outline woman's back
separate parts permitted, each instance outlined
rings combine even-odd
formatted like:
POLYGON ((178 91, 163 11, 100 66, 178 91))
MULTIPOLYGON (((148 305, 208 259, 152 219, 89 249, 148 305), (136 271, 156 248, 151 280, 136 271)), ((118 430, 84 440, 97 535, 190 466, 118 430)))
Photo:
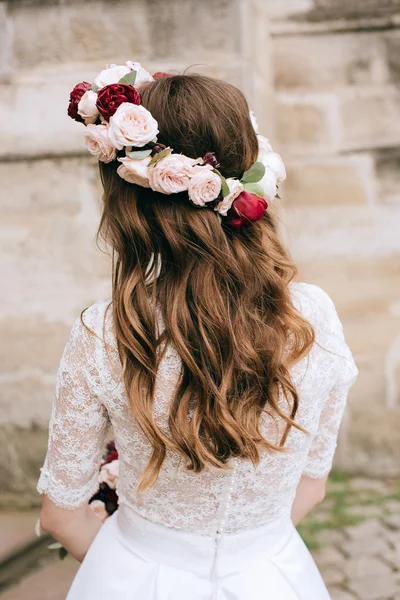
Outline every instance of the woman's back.
MULTIPOLYGON (((185 530, 211 535, 218 531, 235 532, 257 527, 290 512, 298 483, 302 474, 320 479, 330 471, 339 426, 349 387, 355 379, 357 371, 343 336, 342 328, 331 300, 319 287, 301 283, 291 283, 292 302, 315 329, 316 341, 309 354, 292 368, 292 377, 299 394, 299 405, 296 420, 310 435, 292 427, 285 445, 286 452, 264 452, 257 468, 248 460, 232 459, 229 472, 207 466, 200 474, 186 469, 178 453, 168 452, 157 480, 153 486, 138 494, 135 489, 150 457, 151 446, 132 414, 123 384, 121 368, 108 301, 95 303, 83 315, 84 322, 96 335, 89 333, 79 320, 75 325, 61 365, 64 383, 58 402, 66 411, 58 413, 59 435, 53 438, 48 461, 43 469, 44 487, 50 497, 71 509, 91 497, 98 485, 97 475, 105 440, 110 420, 120 457, 119 501, 154 522, 185 530), (68 490, 63 486, 63 475, 69 476, 72 470, 75 481, 68 480, 68 490), (77 450, 66 462, 66 443, 77 450), (88 482, 82 488, 82 480, 88 482)), ((157 374, 153 414, 158 427, 167 432, 170 401, 179 377, 181 362, 176 350, 169 344, 157 374)), ((269 439, 279 444, 285 424, 281 419, 264 414, 261 421, 261 431, 269 439)), ((281 396, 280 405, 285 410, 286 400, 281 396)), ((163 326, 159 315, 160 331, 163 326)))
POLYGON ((281 241, 274 213, 266 209, 279 198, 278 187, 287 175, 281 158, 258 131, 242 92, 227 83, 200 75, 148 74, 138 63, 130 62, 103 70, 92 83, 82 82, 71 91, 68 115, 86 126, 85 139, 89 152, 98 158, 103 188, 103 211, 98 232, 112 250, 112 302, 98 302, 85 311, 74 326, 61 361, 49 433, 49 446, 38 489, 46 494, 43 515, 51 524, 46 528, 83 562, 71 589, 68 600, 167 600, 266 600, 327 600, 328 593, 310 554, 293 526, 320 500, 332 460, 348 390, 357 372, 332 302, 319 287, 291 283, 297 271, 281 241), (111 425, 119 455, 118 508, 102 525, 87 504, 97 490, 99 465, 111 425))

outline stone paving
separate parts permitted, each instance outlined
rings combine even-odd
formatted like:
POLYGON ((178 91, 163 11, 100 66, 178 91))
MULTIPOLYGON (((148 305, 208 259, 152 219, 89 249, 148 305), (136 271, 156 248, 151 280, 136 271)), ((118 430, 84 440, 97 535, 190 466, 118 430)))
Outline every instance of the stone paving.
POLYGON ((312 513, 299 528, 300 532, 311 550, 319 568, 334 600, 400 600, 400 481, 388 481, 370 480, 361 478, 349 479, 333 473, 325 501, 318 507, 312 513))
MULTIPOLYGON (((400 600, 400 481, 385 481, 356 478, 349 479, 334 472, 329 483, 327 497, 299 527, 300 532, 311 550, 330 591, 333 600, 400 600)), ((78 565, 71 557, 61 562, 49 550, 49 556, 37 571, 28 575, 17 585, 0 594, 1 600, 64 600, 78 565)), ((7 533, 10 546, 15 548, 15 540, 10 539, 10 528, 12 523, 19 540, 25 540, 30 530, 33 520, 32 513, 28 515, 21 514, 21 521, 13 514, 8 526, 7 533)), ((0 526, 3 532, 2 520, 0 515, 0 526)))

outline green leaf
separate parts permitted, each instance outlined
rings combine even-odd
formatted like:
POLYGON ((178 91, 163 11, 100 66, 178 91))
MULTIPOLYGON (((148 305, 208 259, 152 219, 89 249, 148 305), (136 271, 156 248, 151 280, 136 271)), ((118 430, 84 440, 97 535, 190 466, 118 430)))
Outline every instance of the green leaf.
POLYGON ((151 148, 147 150, 146 150, 127 152, 126 155, 134 159, 142 159, 148 157, 152 152, 151 148))
POLYGON ((55 542, 48 545, 48 549, 53 550, 61 549, 63 547, 61 543, 57 542, 55 542))
POLYGON ((264 198, 264 192, 261 186, 257 183, 248 183, 244 184, 244 189, 245 191, 256 195, 260 197, 264 198))
POLYGON ((92 91, 97 93, 99 89, 99 87, 93 82, 91 86, 91 89, 92 91))
POLYGON ((166 148, 165 148, 160 152, 155 154, 150 162, 148 166, 150 166, 157 163, 158 161, 172 153, 172 149, 168 147, 166 148))
POLYGON ((244 173, 241 181, 244 183, 255 183, 260 181, 264 177, 265 173, 265 167, 263 163, 259 162, 256 162, 244 173))
POLYGON ((280 200, 281 200, 281 198, 279 194, 278 193, 275 195, 275 199, 276 198, 280 200))
POLYGON ((59 558, 60 560, 64 560, 64 558, 68 555, 68 551, 63 547, 62 546, 59 550, 59 558))
POLYGON ((221 179, 221 193, 223 198, 224 198, 229 195, 230 191, 229 187, 226 180, 222 175, 219 170, 214 168, 212 171, 213 172, 217 174, 218 174, 221 179))
POLYGON ((223 197, 224 198, 230 194, 230 190, 226 180, 222 175, 221 177, 221 181, 222 185, 221 189, 221 193, 223 197))
POLYGON ((137 73, 134 69, 127 74, 121 78, 118 82, 120 84, 126 84, 131 86, 135 86, 134 85, 136 79, 137 73))

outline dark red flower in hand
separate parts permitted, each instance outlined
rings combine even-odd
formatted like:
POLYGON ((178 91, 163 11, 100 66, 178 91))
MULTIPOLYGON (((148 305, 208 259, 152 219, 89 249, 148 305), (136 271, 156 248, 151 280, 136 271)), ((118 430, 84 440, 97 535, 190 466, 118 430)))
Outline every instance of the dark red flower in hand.
POLYGON ((239 229, 243 226, 249 226, 254 222, 260 220, 263 216, 268 207, 267 201, 263 198, 251 193, 243 191, 239 195, 233 202, 231 207, 227 213, 227 223, 235 229, 239 229))
POLYGON ((104 117, 109 118, 115 113, 117 109, 122 103, 126 102, 138 105, 141 105, 141 97, 139 92, 132 86, 125 84, 115 83, 117 84, 111 84, 104 87, 99 90, 96 104, 99 111, 104 117))
POLYGON ((67 112, 70 117, 75 120, 79 122, 83 122, 82 117, 78 113, 78 105, 81 99, 85 92, 91 89, 91 84, 87 82, 82 82, 77 84, 71 92, 70 97, 69 104, 67 112))

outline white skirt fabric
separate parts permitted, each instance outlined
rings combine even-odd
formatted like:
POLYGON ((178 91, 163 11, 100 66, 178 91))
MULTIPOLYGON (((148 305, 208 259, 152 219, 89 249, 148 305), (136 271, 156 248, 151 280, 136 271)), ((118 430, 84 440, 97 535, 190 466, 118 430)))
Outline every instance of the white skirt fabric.
POLYGON ((217 538, 177 530, 149 521, 122 504, 117 512, 105 522, 92 544, 72 584, 66 600, 331 600, 318 570, 309 552, 290 519, 286 516, 259 528, 234 534, 223 534, 217 538))

